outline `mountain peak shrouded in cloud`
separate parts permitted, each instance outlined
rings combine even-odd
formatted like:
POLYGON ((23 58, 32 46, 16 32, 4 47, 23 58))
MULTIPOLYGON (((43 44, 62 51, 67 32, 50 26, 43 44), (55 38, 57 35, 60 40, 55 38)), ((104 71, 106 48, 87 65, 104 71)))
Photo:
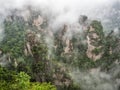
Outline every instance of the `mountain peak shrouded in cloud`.
POLYGON ((108 12, 111 13, 109 12, 112 6, 112 4, 115 4, 113 3, 117 1, 120 2, 117 0, 11 0, 13 1, 9 0, 0 0, 0 15, 3 17, 5 17, 11 13, 10 10, 16 9, 20 9, 24 10, 26 6, 32 6, 32 7, 40 9, 42 12, 48 15, 49 15, 51 12, 53 16, 56 17, 55 19, 51 18, 52 22, 57 23, 55 22, 62 23, 67 22, 72 23, 77 21, 80 15, 86 15, 92 19, 99 19, 104 22, 106 22, 105 18, 104 18, 108 12))
MULTIPOLYGON (((50 82, 55 85, 58 90, 119 90, 120 86, 120 66, 119 68, 120 60, 120 54, 119 56, 120 48, 120 0, 0 0, 0 65, 0 69, 2 72, 1 66, 3 66, 7 69, 18 73, 22 71, 25 72, 31 76, 30 83, 32 82, 26 90, 30 90, 30 88, 30 87, 37 88, 33 84, 40 86, 36 82, 40 83, 45 82, 50 82)), ((6 75, 4 72, 2 82, 0 78, 0 88, 2 85, 3 90, 6 85, 6 90, 13 88, 13 90, 17 88, 21 88, 21 86, 17 85, 15 78, 8 78, 15 75, 11 74, 6 75), (12 79, 7 81, 6 77, 9 79, 12 79)), ((18 90, 24 90, 24 85, 22 89, 17 89, 18 90)), ((56 90, 55 88, 50 90, 56 90)), ((2 75, 0 71, 0 76, 2 75)), ((37 90, 35 89, 31 89, 32 90, 37 90)))

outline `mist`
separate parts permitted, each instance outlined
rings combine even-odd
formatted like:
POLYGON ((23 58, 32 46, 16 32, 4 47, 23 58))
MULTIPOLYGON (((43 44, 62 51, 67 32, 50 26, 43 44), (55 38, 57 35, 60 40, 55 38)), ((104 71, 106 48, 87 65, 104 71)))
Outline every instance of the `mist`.
POLYGON ((26 6, 30 5, 31 6, 37 9, 40 9, 42 13, 48 16, 50 20, 50 26, 52 26, 54 28, 58 26, 59 25, 66 23, 71 24, 77 22, 80 16, 81 15, 85 15, 89 17, 91 19, 95 19, 99 20, 104 23, 102 24, 107 24, 109 20, 110 21, 107 17, 107 15, 114 12, 110 12, 112 9, 112 7, 115 2, 119 2, 119 0, 34 0, 11 0, 0 0, 0 12, 1 20, 12 13, 11 10, 16 9, 20 10, 24 10, 26 6))
MULTIPOLYGON (((45 16, 50 19, 49 20, 48 27, 54 31, 55 31, 59 30, 57 28, 64 25, 64 24, 68 24, 70 27, 74 28, 74 26, 71 26, 69 25, 76 24, 79 22, 80 15, 86 15, 91 20, 98 20, 102 22, 104 29, 104 31, 113 30, 115 29, 116 33, 115 31, 116 34, 119 30, 118 30, 120 23, 118 23, 119 19, 114 18, 116 14, 117 13, 118 13, 117 16, 120 16, 120 11, 119 9, 115 11, 114 4, 118 3, 118 7, 120 5, 120 1, 118 0, 0 0, 0 40, 1 42, 4 37, 4 28, 3 23, 5 18, 10 15, 13 14, 12 10, 16 10, 15 9, 23 11, 23 15, 25 10, 28 5, 37 10, 40 10, 43 16, 45 16), (111 16, 111 17, 109 16, 110 14, 111 16), (115 21, 112 20, 114 19, 115 21)), ((120 84, 116 80, 118 79, 114 79, 115 74, 114 76, 110 71, 110 73, 102 72, 98 70, 92 71, 81 71, 78 69, 73 69, 75 70, 70 70, 69 74, 74 82, 76 84, 81 86, 83 90, 118 90, 117 84, 120 84)), ((52 54, 51 49, 51 48, 53 44, 53 37, 45 35, 45 39, 49 49, 48 53, 52 54)), ((80 31, 83 29, 79 28, 81 29, 75 28, 77 29, 71 29, 67 34, 65 37, 67 37, 71 38, 72 36, 72 30, 80 31)), ((119 71, 119 67, 116 67, 117 71, 119 71)))
POLYGON ((70 69, 73 70, 69 73, 75 84, 79 85, 82 89, 83 90, 119 90, 120 81, 119 78, 119 73, 120 67, 118 66, 114 67, 113 67, 112 71, 111 69, 109 73, 100 71, 100 68, 92 69, 88 71, 79 71, 81 70, 74 68, 75 69, 70 69))
MULTIPOLYGON (((1 31, 0 29, 1 39, 0 37, 1 41, 4 35, 4 27, 2 24, 2 23, 6 17, 12 14, 14 14, 13 10, 18 9, 16 10, 20 10, 20 13, 18 11, 18 15, 21 14, 21 13, 24 14, 26 13, 24 11, 26 10, 27 6, 29 6, 36 10, 40 10, 40 13, 42 13, 42 16, 46 16, 49 20, 48 25, 49 28, 53 28, 50 30, 57 31, 58 31, 58 28, 66 24, 70 26, 71 25, 77 25, 79 21, 79 19, 81 15, 85 15, 91 20, 96 20, 101 21, 104 28, 104 33, 112 31, 110 30, 115 30, 115 33, 119 26, 119 19, 116 19, 119 18, 120 17, 119 14, 120 11, 119 9, 116 10, 114 6, 115 6, 117 2, 119 7, 120 3, 120 1, 118 0, 82 0, 35 0, 37 1, 31 0, 0 0, 0 13, 1 31), (115 16, 117 12, 118 14, 117 16, 115 16), (118 17, 116 18, 114 17, 118 17)), ((70 27, 71 31, 66 34, 69 34, 73 32, 70 32, 75 30, 76 29, 71 29, 70 27)), ((81 32, 82 30, 83 29, 79 29, 75 31, 77 31, 81 32)), ((72 36, 72 35, 73 34, 69 35, 72 36)))

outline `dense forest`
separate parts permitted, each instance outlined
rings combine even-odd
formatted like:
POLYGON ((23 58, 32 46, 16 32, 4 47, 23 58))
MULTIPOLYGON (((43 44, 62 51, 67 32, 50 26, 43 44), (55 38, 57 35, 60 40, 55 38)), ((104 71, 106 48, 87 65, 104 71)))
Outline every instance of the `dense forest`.
MULTIPOLYGON (((81 15, 78 21, 74 24, 65 24, 61 25, 55 30, 48 25, 49 21, 49 17, 43 15, 39 10, 35 10, 27 7, 26 11, 28 15, 24 16, 20 15, 23 11, 16 10, 12 10, 13 14, 7 16, 5 19, 3 24, 4 28, 4 35, 3 39, 0 43, 0 90, 91 90, 86 88, 81 84, 75 83, 72 77, 71 73, 77 69, 82 72, 89 72, 96 71, 104 72, 111 75, 111 72, 113 77, 111 78, 113 82, 112 82, 115 88, 114 90, 120 90, 120 85, 115 81, 120 79, 120 53, 119 55, 120 49, 120 31, 116 34, 113 29, 105 35, 103 26, 101 21, 95 20, 90 20, 86 15, 81 15), (115 70, 117 67, 118 71, 116 73, 115 70)), ((94 86, 92 90, 102 90, 97 86, 103 82, 98 83, 94 83, 94 86)), ((108 90, 107 88, 103 90, 108 90)), ((86 86, 87 88, 87 83, 86 86)), ((114 89, 109 89, 112 90, 114 89)))

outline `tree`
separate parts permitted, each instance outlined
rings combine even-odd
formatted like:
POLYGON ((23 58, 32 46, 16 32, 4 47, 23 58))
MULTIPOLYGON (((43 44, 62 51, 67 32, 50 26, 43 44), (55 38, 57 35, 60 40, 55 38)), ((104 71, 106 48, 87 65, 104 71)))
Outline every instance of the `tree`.
POLYGON ((2 67, 0 67, 0 90, 56 90, 56 87, 53 85, 49 83, 43 82, 45 83, 41 83, 37 82, 36 83, 34 82, 30 82, 30 76, 28 75, 24 72, 16 73, 12 71, 6 69, 2 67))

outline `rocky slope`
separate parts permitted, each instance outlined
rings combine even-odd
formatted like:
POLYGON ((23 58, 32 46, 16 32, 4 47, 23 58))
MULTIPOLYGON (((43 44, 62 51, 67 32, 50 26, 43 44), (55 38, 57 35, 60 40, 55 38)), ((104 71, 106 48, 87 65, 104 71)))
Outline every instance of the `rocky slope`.
MULTIPOLYGON (((48 17, 42 15, 39 10, 33 10, 30 8, 25 9, 27 10, 14 10, 14 14, 7 16, 4 22, 5 30, 4 34, 6 35, 0 45, 0 54, 1 56, 0 61, 1 65, 8 67, 19 72, 24 71, 31 75, 32 77, 31 81, 45 82, 45 81, 54 83, 58 88, 65 87, 70 89, 71 88, 76 88, 71 86, 74 84, 74 83, 69 74, 69 68, 72 67, 76 67, 80 69, 81 70, 92 70, 99 67, 101 68, 99 69, 107 72, 110 71, 114 64, 115 65, 119 65, 120 63, 120 57, 119 53, 120 49, 120 43, 119 36, 115 36, 113 31, 106 36, 104 34, 102 25, 100 21, 93 20, 89 20, 86 16, 80 16, 79 21, 73 24, 65 24, 61 25, 58 29, 54 31, 52 27, 49 26, 49 21, 48 17)), ((116 77, 117 79, 120 77, 116 77)))

